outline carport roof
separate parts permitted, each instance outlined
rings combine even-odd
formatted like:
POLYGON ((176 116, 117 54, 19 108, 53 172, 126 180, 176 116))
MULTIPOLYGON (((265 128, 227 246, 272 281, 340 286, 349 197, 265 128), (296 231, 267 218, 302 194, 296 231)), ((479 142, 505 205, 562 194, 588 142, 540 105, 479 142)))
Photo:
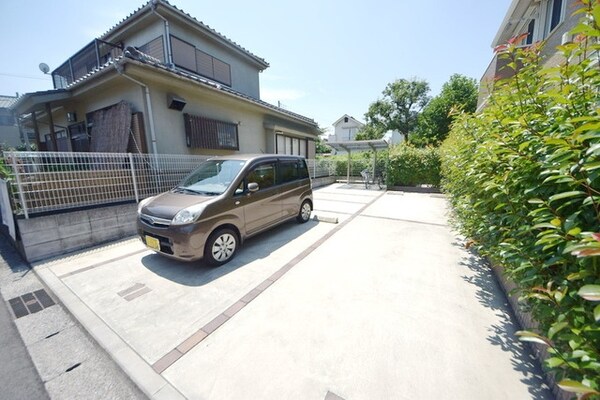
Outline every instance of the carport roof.
POLYGON ((345 152, 372 150, 377 151, 386 149, 389 147, 389 143, 385 140, 382 139, 378 140, 361 140, 355 141, 333 142, 326 143, 337 151, 347 151, 345 152))

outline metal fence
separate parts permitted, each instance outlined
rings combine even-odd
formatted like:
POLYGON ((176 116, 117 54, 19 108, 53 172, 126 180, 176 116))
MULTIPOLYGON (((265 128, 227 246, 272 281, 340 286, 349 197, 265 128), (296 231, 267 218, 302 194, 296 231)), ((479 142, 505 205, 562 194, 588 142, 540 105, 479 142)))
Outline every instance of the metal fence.
POLYGON ((129 201, 136 201, 169 190, 208 156, 134 154, 108 153, 26 152, 4 152, 4 162, 12 171, 11 189, 15 213, 29 218, 29 214, 129 201))
MULTIPOLYGON (((202 161, 211 156, 170 155, 103 153, 31 152, 4 152, 4 164, 11 169, 11 186, 13 213, 27 217, 32 214, 130 201, 136 201, 169 190, 175 186, 202 161)), ((310 174, 312 178, 331 176, 336 174, 335 165, 331 160, 308 160, 310 174)))

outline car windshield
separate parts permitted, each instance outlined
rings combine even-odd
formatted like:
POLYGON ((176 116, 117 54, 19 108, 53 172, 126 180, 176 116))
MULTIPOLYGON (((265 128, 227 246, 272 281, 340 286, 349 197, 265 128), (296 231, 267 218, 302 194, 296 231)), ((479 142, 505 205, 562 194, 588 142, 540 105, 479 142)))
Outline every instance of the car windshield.
POLYGON ((185 193, 207 195, 219 195, 225 192, 232 183, 246 162, 242 160, 209 160, 204 162, 195 170, 186 177, 173 191, 185 193))

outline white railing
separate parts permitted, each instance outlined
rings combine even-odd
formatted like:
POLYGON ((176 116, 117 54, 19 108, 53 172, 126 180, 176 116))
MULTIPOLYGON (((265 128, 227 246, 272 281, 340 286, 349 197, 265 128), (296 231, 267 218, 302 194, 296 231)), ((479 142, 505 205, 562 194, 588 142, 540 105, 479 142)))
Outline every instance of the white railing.
POLYGON ((142 199, 168 190, 173 187, 186 175, 209 156, 167 155, 104 153, 27 152, 4 152, 4 162, 12 171, 12 194, 15 214, 23 215, 28 218, 29 214, 122 202, 142 199))
POLYGON ((311 178, 318 178, 331 176, 335 175, 335 165, 332 160, 324 159, 308 159, 307 162, 311 178))
MULTIPOLYGON (((137 201, 167 191, 175 186, 202 161, 211 156, 133 154, 129 153, 78 153, 56 152, 4 152, 4 163, 11 171, 11 185, 13 212, 26 218, 33 214, 124 202, 137 201)), ((329 160, 308 160, 310 175, 314 178, 335 175, 335 169, 329 160)))

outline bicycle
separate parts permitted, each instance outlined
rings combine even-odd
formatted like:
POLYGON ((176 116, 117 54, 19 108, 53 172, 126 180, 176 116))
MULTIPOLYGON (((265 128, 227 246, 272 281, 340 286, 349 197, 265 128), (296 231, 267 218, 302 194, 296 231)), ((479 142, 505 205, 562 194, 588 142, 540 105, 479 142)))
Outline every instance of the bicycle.
POLYGON ((370 173, 368 169, 365 169, 360 172, 360 173, 363 179, 365 187, 365 189, 369 189, 369 187, 370 173))
POLYGON ((384 171, 377 175, 377 183, 380 190, 386 188, 386 175, 385 171, 384 171))

